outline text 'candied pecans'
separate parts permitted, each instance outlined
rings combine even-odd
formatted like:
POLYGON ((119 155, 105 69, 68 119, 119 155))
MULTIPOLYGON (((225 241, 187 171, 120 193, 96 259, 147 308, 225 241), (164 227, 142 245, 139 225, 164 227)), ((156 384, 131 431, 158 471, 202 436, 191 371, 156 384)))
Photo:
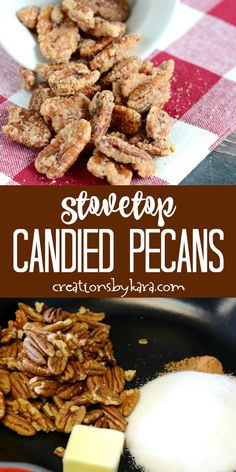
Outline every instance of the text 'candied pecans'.
MULTIPOLYGON (((126 388, 127 383, 134 380, 137 371, 123 369, 118 365, 110 336, 110 325, 104 323, 105 314, 92 312, 82 307, 76 312, 71 313, 59 308, 50 308, 37 302, 34 307, 19 302, 14 320, 8 321, 8 327, 0 329, 0 422, 20 435, 27 436, 34 436, 40 431, 47 433, 55 431, 68 434, 72 431, 74 425, 82 424, 125 431, 127 424, 127 417, 131 414, 139 399, 139 390, 126 388)), ((62 457, 64 451, 59 451, 62 457)))
POLYGON ((39 47, 43 56, 51 63, 39 64, 36 72, 21 67, 20 71, 22 87, 32 92, 28 110, 15 106, 10 110, 8 123, 3 127, 3 131, 10 139, 29 147, 42 148, 34 163, 38 172, 45 174, 48 179, 57 179, 63 176, 78 159, 80 155, 87 160, 87 170, 97 178, 105 179, 112 185, 129 185, 135 173, 142 178, 150 178, 157 175, 156 158, 172 154, 176 147, 168 141, 168 135, 172 126, 172 120, 163 108, 171 96, 171 82, 174 71, 174 60, 168 60, 155 67, 152 62, 130 54, 140 42, 140 35, 127 32, 126 20, 129 16, 128 0, 63 0, 61 4, 22 8, 17 14, 18 19, 29 29, 37 34, 39 47))

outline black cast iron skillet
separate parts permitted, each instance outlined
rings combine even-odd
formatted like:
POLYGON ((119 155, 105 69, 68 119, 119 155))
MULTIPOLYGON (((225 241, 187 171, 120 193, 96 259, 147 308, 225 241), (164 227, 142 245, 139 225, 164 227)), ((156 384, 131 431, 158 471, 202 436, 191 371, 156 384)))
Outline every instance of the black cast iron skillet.
MULTIPOLYGON (((227 373, 236 373, 236 299, 206 300, 202 299, 196 300, 189 299, 184 301, 172 299, 165 300, 161 299, 119 299, 100 300, 66 299, 43 300, 50 306, 61 306, 72 311, 82 305, 88 307, 93 310, 104 311, 108 314, 106 321, 112 325, 111 333, 117 357, 120 365, 127 369, 137 369, 138 375, 132 386, 139 386, 149 379, 153 379, 163 368, 164 364, 170 361, 182 359, 186 357, 201 355, 212 355, 218 357, 222 362, 227 373), (138 344, 139 338, 147 338, 150 342, 146 345, 138 344)), ((67 437, 56 433, 47 434, 40 433, 32 438, 24 438, 0 425, 0 461, 13 461, 33 463, 56 472, 62 472, 62 461, 52 454, 56 446, 66 446, 67 437)), ((17 300, 0 300, 0 318, 2 326, 13 316, 17 305, 17 300)), ((119 472, 129 472, 137 470, 125 453, 121 461, 119 472)), ((36 300, 27 299, 25 303, 32 303, 36 300)))

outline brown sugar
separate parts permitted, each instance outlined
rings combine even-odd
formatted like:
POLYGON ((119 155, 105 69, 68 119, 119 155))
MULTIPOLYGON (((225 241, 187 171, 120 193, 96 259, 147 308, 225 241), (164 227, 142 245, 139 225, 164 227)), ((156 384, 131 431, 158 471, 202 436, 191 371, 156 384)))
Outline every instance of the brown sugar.
POLYGON ((196 357, 186 358, 180 361, 176 362, 172 362, 165 365, 165 372, 171 372, 192 371, 212 374, 224 374, 222 363, 216 358, 211 356, 202 356, 196 357))

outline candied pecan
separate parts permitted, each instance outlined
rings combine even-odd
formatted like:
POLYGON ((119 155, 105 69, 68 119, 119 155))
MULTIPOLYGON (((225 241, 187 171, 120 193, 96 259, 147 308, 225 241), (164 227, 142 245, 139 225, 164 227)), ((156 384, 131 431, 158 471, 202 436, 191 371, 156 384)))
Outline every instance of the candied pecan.
POLYGON ((126 420, 118 408, 113 407, 109 406, 103 406, 104 416, 105 414, 106 419, 107 419, 111 429, 114 429, 119 431, 124 432, 128 424, 126 420))
POLYGON ((0 369, 0 392, 4 392, 2 393, 6 395, 9 393, 10 393, 11 388, 10 379, 10 373, 7 369, 1 368, 0 369))
POLYGON ((175 146, 168 142, 168 140, 164 139, 158 139, 154 141, 153 141, 146 139, 141 139, 140 141, 140 137, 133 137, 130 142, 140 149, 147 153, 151 156, 156 157, 162 157, 167 156, 175 152, 175 146))
POLYGON ((87 163, 87 167, 88 171, 96 177, 102 179, 106 178, 108 182, 112 185, 129 185, 132 179, 133 174, 131 170, 127 166, 114 162, 110 159, 101 153, 95 151, 93 155, 90 158, 87 163))
POLYGON ((77 50, 78 40, 78 28, 71 20, 67 20, 55 27, 50 31, 45 34, 39 34, 39 46, 42 53, 44 57, 51 61, 58 63, 65 62, 69 61, 73 53, 77 50))
POLYGON ((24 418, 18 414, 13 413, 9 410, 8 409, 4 417, 1 421, 4 425, 5 426, 23 436, 33 436, 36 434, 36 430, 32 425, 30 421, 28 421, 24 418))
POLYGON ((91 59, 97 54, 100 52, 114 40, 114 38, 110 37, 108 38, 100 38, 102 39, 96 41, 96 40, 91 39, 87 38, 82 38, 78 45, 78 50, 82 58, 91 59))
POLYGON ((139 113, 134 110, 124 106, 118 105, 117 104, 114 108, 112 116, 111 126, 114 130, 118 131, 127 135, 136 135, 139 131, 141 127, 141 116, 139 113))
POLYGON ((63 176, 67 170, 71 167, 90 140, 91 136, 91 127, 88 121, 82 120, 78 120, 69 124, 57 134, 56 138, 52 140, 50 144, 41 151, 37 157, 35 162, 35 166, 39 173, 44 173, 50 179, 56 179, 63 176))
MULTIPOLYGON (((64 69, 67 65, 66 63, 50 64, 44 63, 37 65, 37 72, 39 76, 47 82, 51 74, 52 74, 57 71, 64 69)), ((70 62, 70 65, 76 64, 74 62, 70 62)), ((48 84, 47 83, 43 84, 47 87, 48 87, 48 84)))
POLYGON ((150 110, 147 117, 146 124, 146 128, 147 136, 153 139, 165 138, 168 134, 171 128, 172 122, 172 121, 168 113, 163 110, 160 110, 157 106, 153 106, 150 110))
POLYGON ((137 44, 140 40, 140 36, 136 34, 130 34, 122 37, 114 41, 94 57, 90 62, 90 66, 91 70, 98 70, 102 73, 106 72, 114 66, 118 62, 127 57, 129 53, 135 48, 137 44))
POLYGON ((101 86, 96 84, 96 85, 88 87, 86 87, 83 89, 83 93, 87 98, 92 99, 96 93, 101 91, 101 86))
POLYGON ((164 77, 164 81, 166 82, 171 80, 172 77, 174 72, 175 64, 174 60, 170 59, 171 60, 163 61, 156 69, 156 73, 161 75, 164 77))
POLYGON ((136 72, 132 74, 131 74, 128 78, 122 81, 121 87, 121 91, 124 98, 128 98, 133 91, 134 90, 139 86, 146 82, 148 79, 148 77, 144 74, 138 73, 140 72, 136 72))
POLYGON ((157 75, 152 77, 134 89, 131 93, 129 97, 128 104, 129 107, 134 109, 140 113, 144 113, 148 111, 157 99, 160 93, 159 90, 160 86, 162 85, 164 80, 162 75, 157 75))
POLYGON ((140 68, 139 71, 141 74, 145 74, 149 76, 151 75, 155 75, 156 71, 156 69, 154 65, 151 61, 147 60, 143 60, 140 68))
POLYGON ((40 109, 42 105, 46 99, 54 97, 54 94, 50 88, 47 83, 41 83, 36 86, 36 87, 33 91, 33 92, 30 99, 29 105, 29 109, 35 112, 40 112, 40 109))
POLYGON ((72 122, 81 118, 88 119, 89 100, 84 94, 80 93, 80 94, 70 97, 56 97, 46 100, 43 104, 41 108, 40 112, 43 117, 47 119, 51 119, 51 123, 53 128, 56 133, 58 132, 68 124, 72 122))
POLYGON ((68 356, 64 354, 64 353, 60 351, 56 351, 54 356, 49 358, 48 359, 48 367, 51 374, 55 376, 60 375, 62 374, 66 367, 66 365, 68 361, 68 356))
POLYGON ((98 71, 91 72, 84 64, 79 63, 77 64, 70 64, 62 69, 50 74, 49 79, 49 84, 54 93, 62 96, 73 95, 77 94, 82 91, 86 87, 94 85, 98 80, 100 75, 98 71))
POLYGON ((18 11, 17 14, 18 19, 28 28, 33 30, 34 29, 36 28, 38 17, 40 9, 36 6, 28 6, 30 7, 25 7, 18 11))
POLYGON ((93 143, 94 143, 107 133, 108 130, 111 123, 112 114, 114 107, 114 97, 111 91, 106 90, 102 92, 98 92, 94 97, 89 107, 91 115, 91 125, 92 131, 91 138, 93 143))
POLYGON ((0 420, 4 417, 6 410, 6 403, 4 395, 2 391, 0 389, 0 420))
POLYGON ((126 370, 125 373, 125 379, 127 382, 131 382, 135 379, 137 371, 135 370, 126 370))
POLYGON ((53 27, 52 18, 51 20, 51 15, 53 8, 53 6, 51 5, 44 5, 46 6, 42 6, 39 13, 37 23, 37 32, 39 36, 42 35, 42 36, 45 35, 51 31, 53 27))
POLYGON ((35 343, 34 342, 31 338, 27 336, 24 340, 23 343, 25 353, 26 353, 30 360, 39 365, 43 365, 46 364, 45 355, 42 351, 40 347, 35 343))
POLYGON ((67 434, 71 433, 72 430, 75 425, 78 425, 82 423, 86 414, 86 408, 83 406, 75 406, 73 402, 66 402, 60 409, 56 418, 56 422, 55 423, 57 431, 66 433, 67 434))
POLYGON ((14 141, 29 147, 39 148, 47 145, 50 140, 51 136, 51 132, 39 114, 25 109, 17 106, 12 106, 9 111, 9 117, 7 125, 3 126, 2 129, 5 134, 14 141))
POLYGON ((121 367, 117 366, 110 368, 107 369, 106 376, 106 380, 109 388, 113 391, 119 394, 124 390, 125 384, 125 375, 124 371, 121 367))
POLYGON ((97 38, 104 37, 109 37, 116 38, 124 34, 126 30, 126 26, 125 23, 119 22, 111 22, 98 17, 95 18, 95 23, 94 28, 90 29, 89 28, 88 34, 93 37, 97 38))
POLYGON ((136 406, 140 396, 140 392, 139 389, 134 389, 130 390, 125 390, 121 393, 120 397, 122 402, 121 404, 121 408, 122 414, 126 417, 130 415, 136 406))
POLYGON ((122 105, 124 101, 124 98, 122 94, 122 80, 118 80, 114 82, 113 81, 112 87, 112 91, 114 96, 114 100, 116 105, 122 105))
POLYGON ((70 400, 77 396, 81 395, 84 391, 86 386, 84 383, 80 382, 80 383, 77 382, 73 384, 65 384, 62 386, 58 388, 57 395, 64 400, 70 400))
POLYGON ((29 382, 29 378, 23 373, 16 372, 12 372, 10 375, 11 390, 12 396, 16 399, 21 398, 28 399, 30 396, 29 382))
POLYGON ((87 31, 91 28, 94 28, 94 15, 93 11, 84 1, 78 0, 63 0, 62 4, 63 8, 71 19, 72 20, 76 22, 82 31, 87 31))
POLYGON ((52 10, 51 15, 51 19, 53 23, 53 25, 59 25, 63 21, 65 17, 64 12, 61 5, 56 3, 52 10))
POLYGON ((98 409, 95 409, 87 413, 83 421, 84 424, 89 425, 96 423, 96 421, 102 417, 103 417, 104 414, 102 410, 98 409))
POLYGON ((135 146, 128 143, 120 139, 113 136, 108 135, 101 138, 97 145, 99 151, 103 153, 108 157, 113 159, 117 162, 126 164, 130 164, 133 169, 138 172, 139 175, 144 178, 151 177, 155 174, 155 163, 151 157, 146 152, 139 149, 135 146))
POLYGON ((129 78, 133 73, 138 72, 140 67, 142 63, 142 61, 139 57, 135 56, 131 56, 122 60, 115 65, 111 71, 102 78, 102 84, 105 86, 109 85, 115 81, 121 79, 123 80, 129 78))
POLYGON ((29 382, 30 389, 38 395, 41 395, 45 397, 51 397, 55 395, 58 389, 59 385, 57 381, 42 377, 37 376, 30 379, 29 382))
POLYGON ((22 88, 28 91, 32 90, 36 84, 36 77, 37 77, 35 72, 31 70, 25 68, 21 66, 20 68, 21 84, 22 88))
POLYGON ((102 17, 107 20, 112 21, 125 21, 128 17, 129 13, 129 9, 128 0, 87 0, 87 4, 91 7, 95 14, 102 17))

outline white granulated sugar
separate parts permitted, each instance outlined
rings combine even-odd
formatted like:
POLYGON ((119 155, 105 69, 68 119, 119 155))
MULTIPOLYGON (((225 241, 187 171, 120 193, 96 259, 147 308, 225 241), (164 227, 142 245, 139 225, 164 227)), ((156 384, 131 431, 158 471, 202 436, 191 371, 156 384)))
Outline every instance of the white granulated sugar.
POLYGON ((231 472, 236 471, 236 379, 230 376, 209 374, 194 372, 180 372, 166 375, 148 383, 141 389, 141 395, 139 403, 130 417, 126 436, 128 447, 137 465, 142 466, 146 472, 231 472))

